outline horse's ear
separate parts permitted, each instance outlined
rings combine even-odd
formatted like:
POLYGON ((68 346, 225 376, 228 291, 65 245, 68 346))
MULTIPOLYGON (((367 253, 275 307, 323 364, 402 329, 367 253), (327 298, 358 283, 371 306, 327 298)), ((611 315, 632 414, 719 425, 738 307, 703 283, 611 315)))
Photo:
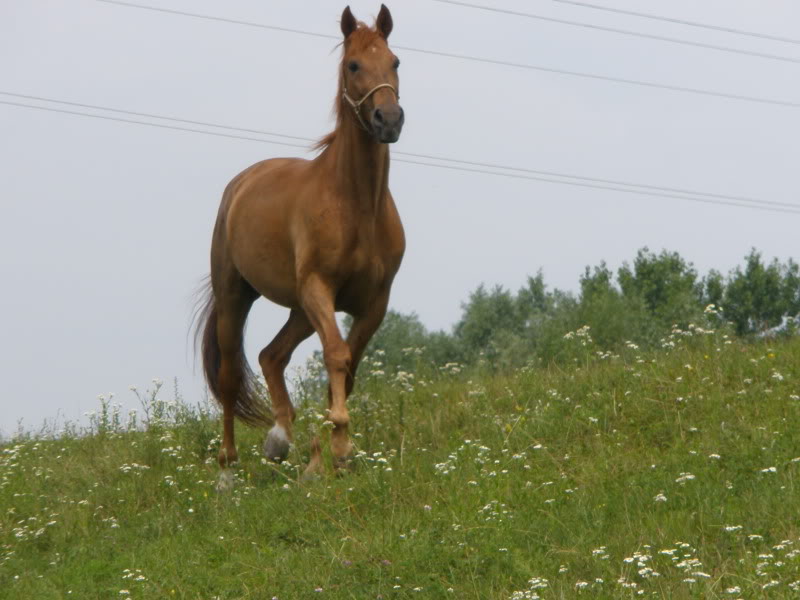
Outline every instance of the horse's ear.
POLYGON ((345 39, 357 28, 357 22, 350 9, 349 4, 344 10, 341 17, 341 30, 343 34, 345 39))
POLYGON ((391 14, 388 8, 382 3, 380 11, 376 20, 376 27, 381 36, 387 40, 393 28, 393 22, 391 14))

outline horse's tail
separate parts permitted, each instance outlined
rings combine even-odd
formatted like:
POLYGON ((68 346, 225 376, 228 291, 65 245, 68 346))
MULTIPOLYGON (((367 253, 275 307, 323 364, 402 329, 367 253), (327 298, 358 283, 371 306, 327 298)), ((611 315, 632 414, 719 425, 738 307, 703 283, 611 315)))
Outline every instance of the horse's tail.
MULTIPOLYGON (((198 291, 198 300, 194 318, 195 322, 195 353, 199 342, 205 378, 212 395, 221 403, 219 375, 222 355, 217 333, 218 313, 209 277, 198 291)), ((234 415, 242 421, 252 426, 265 427, 272 425, 274 421, 263 390, 259 386, 246 360, 243 347, 240 347, 236 355, 235 371, 240 374, 239 390, 234 403, 234 415)))

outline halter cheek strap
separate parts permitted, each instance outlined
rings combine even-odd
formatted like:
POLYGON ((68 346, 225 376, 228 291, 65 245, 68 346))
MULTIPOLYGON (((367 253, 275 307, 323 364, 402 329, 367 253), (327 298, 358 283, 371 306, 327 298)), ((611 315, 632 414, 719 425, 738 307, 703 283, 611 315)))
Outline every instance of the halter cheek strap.
POLYGON ((363 96, 360 100, 356 101, 349 96, 345 86, 342 96, 353 109, 360 125, 365 131, 370 132, 370 129, 363 120, 360 113, 360 109, 363 102, 369 98, 373 93, 382 88, 390 88, 394 93, 398 101, 399 99, 399 95, 395 87, 387 83, 382 83, 373 88, 363 96))

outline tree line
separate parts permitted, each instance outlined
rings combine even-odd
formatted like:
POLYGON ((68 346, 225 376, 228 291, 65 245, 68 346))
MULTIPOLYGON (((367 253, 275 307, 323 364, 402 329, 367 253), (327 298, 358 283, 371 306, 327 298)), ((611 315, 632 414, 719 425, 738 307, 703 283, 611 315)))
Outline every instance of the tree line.
POLYGON ((391 309, 370 344, 369 352, 378 351, 387 370, 413 370, 422 350, 426 360, 438 365, 450 363, 473 365, 480 362, 496 369, 513 368, 532 363, 557 361, 565 356, 569 332, 588 326, 592 338, 601 349, 612 350, 631 343, 644 348, 655 346, 676 327, 685 328, 712 318, 717 326, 727 326, 738 336, 794 335, 800 322, 800 267, 790 258, 785 264, 775 259, 768 263, 755 248, 745 258, 745 262, 725 275, 714 269, 701 278, 694 266, 677 253, 664 250, 657 254, 643 247, 630 264, 626 262, 615 273, 604 263, 583 270, 576 293, 547 287, 541 271, 515 293, 500 286, 478 286, 461 306, 461 315, 451 331, 429 331, 415 313, 404 314, 391 309))

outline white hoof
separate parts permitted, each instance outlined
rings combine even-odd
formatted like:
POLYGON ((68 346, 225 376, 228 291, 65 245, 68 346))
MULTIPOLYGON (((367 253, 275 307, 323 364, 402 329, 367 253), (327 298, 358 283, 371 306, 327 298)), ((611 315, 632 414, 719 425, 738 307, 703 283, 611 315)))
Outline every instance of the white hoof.
POLYGON ((224 469, 219 473, 216 489, 217 493, 225 493, 230 492, 233 488, 235 479, 233 473, 230 469, 224 469))
POLYGON ((263 448, 264 453, 267 458, 274 462, 279 463, 286 459, 288 455, 290 447, 290 441, 286 431, 282 426, 276 424, 271 428, 266 437, 263 448))

